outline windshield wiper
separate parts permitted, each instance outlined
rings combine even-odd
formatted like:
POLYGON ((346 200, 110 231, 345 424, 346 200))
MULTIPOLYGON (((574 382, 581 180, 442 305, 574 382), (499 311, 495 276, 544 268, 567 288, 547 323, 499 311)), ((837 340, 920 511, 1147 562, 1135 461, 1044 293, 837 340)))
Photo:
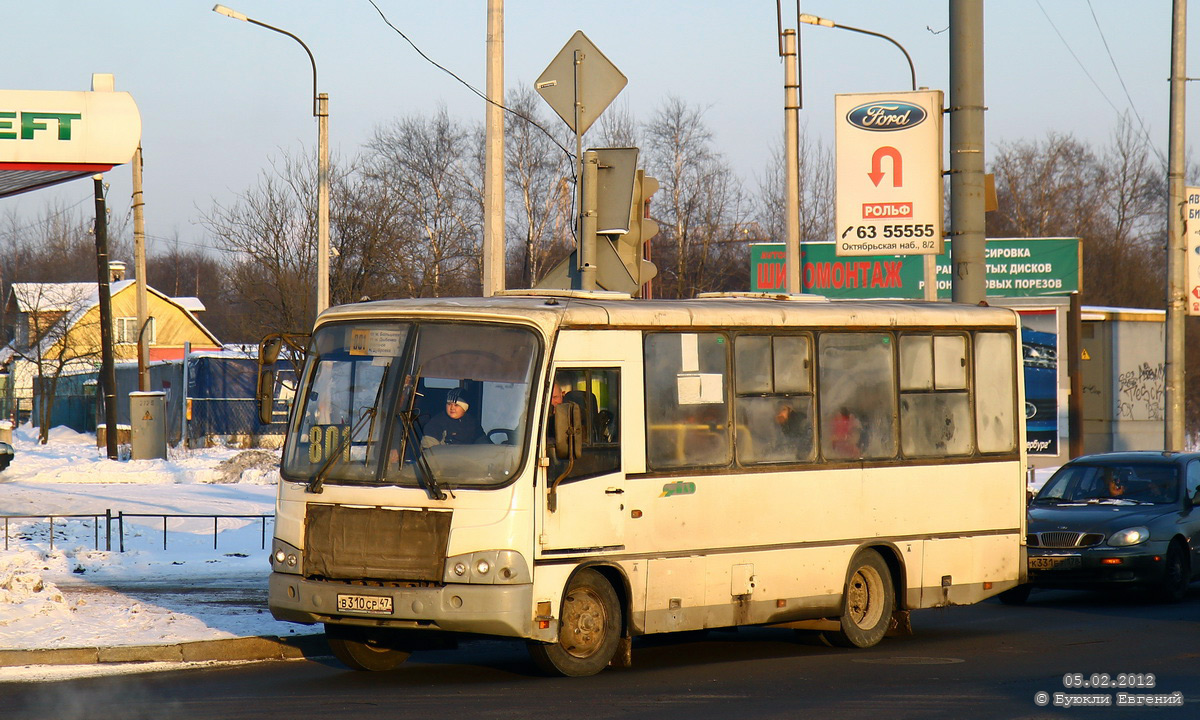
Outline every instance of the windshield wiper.
POLYGON ((323 491, 323 484, 335 460, 345 452, 352 439, 362 428, 364 422, 369 418, 371 422, 371 430, 368 434, 368 440, 374 428, 374 422, 379 404, 391 367, 390 361, 385 367, 379 383, 373 406, 363 407, 363 412, 358 420, 343 437, 335 452, 330 455, 307 486, 306 491, 317 495, 323 491))
POLYGON ((400 411, 397 415, 403 427, 403 435, 401 444, 399 461, 402 465, 410 444, 414 457, 413 461, 415 474, 419 484, 426 490, 431 499, 440 501, 447 499, 447 494, 441 487, 425 455, 421 441, 422 437, 418 429, 417 413, 414 409, 418 386, 422 368, 418 367, 415 375, 405 378, 405 389, 408 393, 406 409, 400 411))
POLYGON ((347 434, 343 436, 336 449, 326 460, 313 478, 306 487, 306 492, 317 494, 322 493, 324 481, 335 460, 345 452, 352 439, 362 427, 365 421, 375 417, 376 411, 374 407, 364 407, 362 417, 352 426, 347 434))
POLYGON ((1067 501, 1059 497, 1047 497, 1043 498, 1039 497, 1035 497, 1032 502, 1032 504, 1037 505, 1043 504, 1050 505, 1057 505, 1067 501))

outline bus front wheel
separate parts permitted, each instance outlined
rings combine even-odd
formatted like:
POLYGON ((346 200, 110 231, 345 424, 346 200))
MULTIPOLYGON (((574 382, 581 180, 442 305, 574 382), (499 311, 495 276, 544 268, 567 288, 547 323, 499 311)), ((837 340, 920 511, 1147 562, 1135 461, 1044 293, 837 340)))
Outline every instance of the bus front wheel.
POLYGON ((528 648, 533 661, 544 673, 573 677, 580 677, 594 675, 604 669, 615 655, 620 638, 620 605, 616 592, 608 581, 594 570, 583 570, 573 577, 563 597, 559 621, 558 641, 553 643, 530 642, 528 648))
POLYGON ((887 632, 895 606, 895 594, 889 569, 880 554, 873 550, 864 550, 855 556, 851 566, 845 589, 839 630, 827 634, 827 638, 832 644, 842 647, 868 648, 877 644, 887 632))
POLYGON ((335 657, 352 669, 360 671, 386 671, 394 669, 404 663, 412 652, 390 646, 383 638, 369 635, 360 628, 334 624, 326 624, 325 629, 327 641, 335 657))

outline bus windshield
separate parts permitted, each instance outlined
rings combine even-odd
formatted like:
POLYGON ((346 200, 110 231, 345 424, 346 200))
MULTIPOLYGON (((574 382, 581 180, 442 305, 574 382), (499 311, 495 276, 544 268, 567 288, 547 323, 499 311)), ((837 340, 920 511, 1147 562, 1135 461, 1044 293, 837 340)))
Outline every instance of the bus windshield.
POLYGON ((533 331, 509 326, 438 322, 356 322, 323 326, 314 335, 304 376, 303 392, 291 422, 281 470, 285 480, 322 484, 374 484, 445 487, 499 485, 513 479, 524 455, 530 409, 530 392, 539 345, 533 331))

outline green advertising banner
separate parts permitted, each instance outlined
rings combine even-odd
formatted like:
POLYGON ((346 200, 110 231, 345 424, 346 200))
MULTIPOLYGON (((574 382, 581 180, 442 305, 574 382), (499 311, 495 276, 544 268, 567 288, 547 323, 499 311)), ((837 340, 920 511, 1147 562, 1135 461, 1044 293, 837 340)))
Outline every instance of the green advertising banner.
MULTIPOLYGON (((874 298, 919 299, 924 297, 924 255, 836 256, 835 243, 802 243, 801 281, 803 292, 835 298, 874 298)), ((1080 242, 1078 238, 1022 238, 1018 239, 988 239, 986 250, 987 296, 998 297, 1062 296, 1080 290, 1081 272, 1080 242)), ((750 244, 750 290, 757 292, 784 292, 786 286, 785 247, 782 243, 750 244)), ((936 257, 939 298, 950 299, 952 266, 948 250, 936 257)))

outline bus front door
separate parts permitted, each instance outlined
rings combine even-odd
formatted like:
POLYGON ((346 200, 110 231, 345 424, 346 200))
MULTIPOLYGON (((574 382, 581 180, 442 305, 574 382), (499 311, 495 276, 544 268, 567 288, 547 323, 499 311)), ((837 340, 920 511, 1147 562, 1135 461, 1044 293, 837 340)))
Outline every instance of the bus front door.
POLYGON ((582 448, 579 457, 572 459, 557 459, 553 450, 553 436, 548 431, 542 478, 542 527, 540 545, 543 553, 616 550, 623 547, 625 478, 621 460, 620 425, 621 372, 619 367, 560 367, 555 372, 551 404, 574 403, 579 407, 582 426, 582 448))

